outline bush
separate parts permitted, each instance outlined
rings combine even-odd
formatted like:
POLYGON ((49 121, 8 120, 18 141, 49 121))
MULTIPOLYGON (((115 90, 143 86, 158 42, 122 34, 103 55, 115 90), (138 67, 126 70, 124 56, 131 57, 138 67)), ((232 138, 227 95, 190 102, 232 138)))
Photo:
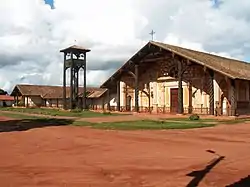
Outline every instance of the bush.
POLYGON ((108 112, 104 111, 103 114, 106 115, 111 115, 111 112, 108 112))
POLYGON ((200 116, 196 114, 194 114, 190 116, 189 119, 189 120, 193 120, 191 121, 195 120, 199 120, 200 118, 200 116))
POLYGON ((81 109, 77 108, 72 110, 71 111, 71 112, 76 113, 81 113, 83 111, 81 109))

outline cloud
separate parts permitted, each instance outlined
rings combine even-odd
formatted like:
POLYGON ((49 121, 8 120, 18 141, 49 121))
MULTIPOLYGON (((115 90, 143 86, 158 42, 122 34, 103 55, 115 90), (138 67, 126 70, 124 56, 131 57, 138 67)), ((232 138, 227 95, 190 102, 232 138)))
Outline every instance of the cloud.
POLYGON ((191 0, 187 1, 179 0, 172 1, 168 0, 160 0, 156 1, 144 0, 133 1, 129 0, 94 0, 90 1, 84 0, 54 0, 54 10, 42 0, 9 0, 1 2, 0 9, 0 87, 10 90, 16 83, 51 84, 62 84, 62 65, 63 57, 59 50, 75 44, 91 49, 87 56, 88 64, 88 85, 99 85, 150 39, 149 33, 153 28, 156 32, 156 40, 194 49, 236 58, 244 59, 249 58, 248 53, 250 49, 250 35, 247 34, 250 29, 250 0, 242 0, 238 2, 234 0, 220 1, 215 2, 210 0, 191 0))

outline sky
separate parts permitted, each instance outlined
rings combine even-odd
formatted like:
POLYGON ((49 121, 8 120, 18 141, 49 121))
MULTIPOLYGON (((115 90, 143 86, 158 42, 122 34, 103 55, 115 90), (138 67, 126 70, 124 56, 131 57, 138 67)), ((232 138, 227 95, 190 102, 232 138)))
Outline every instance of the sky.
POLYGON ((149 34, 152 29, 156 32, 154 39, 158 41, 233 58, 249 61, 250 41, 250 0, 244 0, 239 1, 231 0, 159 0, 155 1, 149 0, 87 0, 33 0, 3 0, 0 5, 0 88, 11 91, 15 84, 31 84, 62 85, 62 76, 63 54, 59 50, 75 44, 92 50, 87 55, 87 84, 94 86, 100 85, 135 53, 152 38, 149 34))
POLYGON ((54 0, 45 0, 45 4, 46 4, 50 5, 53 10, 54 6, 54 0))

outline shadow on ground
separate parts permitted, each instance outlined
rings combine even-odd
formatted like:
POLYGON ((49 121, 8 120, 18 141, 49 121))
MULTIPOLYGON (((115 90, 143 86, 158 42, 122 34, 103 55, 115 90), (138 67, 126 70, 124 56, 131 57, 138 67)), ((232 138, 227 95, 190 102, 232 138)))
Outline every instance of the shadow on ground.
POLYGON ((45 118, 41 119, 37 118, 38 119, 14 119, 10 120, 0 121, 0 133, 4 132, 21 131, 25 131, 30 129, 46 127, 53 126, 61 126, 73 124, 74 120, 65 119, 61 119, 45 118))
POLYGON ((232 184, 225 186, 228 187, 250 187, 250 175, 248 175, 248 176, 239 180, 239 181, 232 184))
POLYGON ((187 184, 187 186, 185 187, 197 187, 201 181, 202 181, 206 174, 207 174, 221 161, 225 158, 224 156, 220 156, 220 157, 213 159, 210 164, 208 164, 205 168, 201 170, 193 171, 192 172, 187 174, 187 176, 195 177, 187 184))

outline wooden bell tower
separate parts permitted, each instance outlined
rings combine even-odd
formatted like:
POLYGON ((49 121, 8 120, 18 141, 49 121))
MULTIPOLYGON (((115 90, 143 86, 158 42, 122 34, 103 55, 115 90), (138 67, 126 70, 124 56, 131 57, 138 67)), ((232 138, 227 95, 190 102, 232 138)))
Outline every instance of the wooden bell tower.
POLYGON ((79 46, 74 45, 72 46, 67 48, 59 51, 64 53, 64 57, 63 76, 63 108, 66 109, 73 109, 78 108, 83 109, 87 109, 86 100, 86 56, 87 52, 90 52, 90 50, 79 46), (83 78, 83 88, 82 99, 78 96, 80 96, 79 89, 79 73, 81 68, 82 68, 84 73, 83 78), (69 98, 69 107, 67 107, 67 98, 68 98, 66 86, 66 73, 67 69, 70 69, 70 77, 69 98))

